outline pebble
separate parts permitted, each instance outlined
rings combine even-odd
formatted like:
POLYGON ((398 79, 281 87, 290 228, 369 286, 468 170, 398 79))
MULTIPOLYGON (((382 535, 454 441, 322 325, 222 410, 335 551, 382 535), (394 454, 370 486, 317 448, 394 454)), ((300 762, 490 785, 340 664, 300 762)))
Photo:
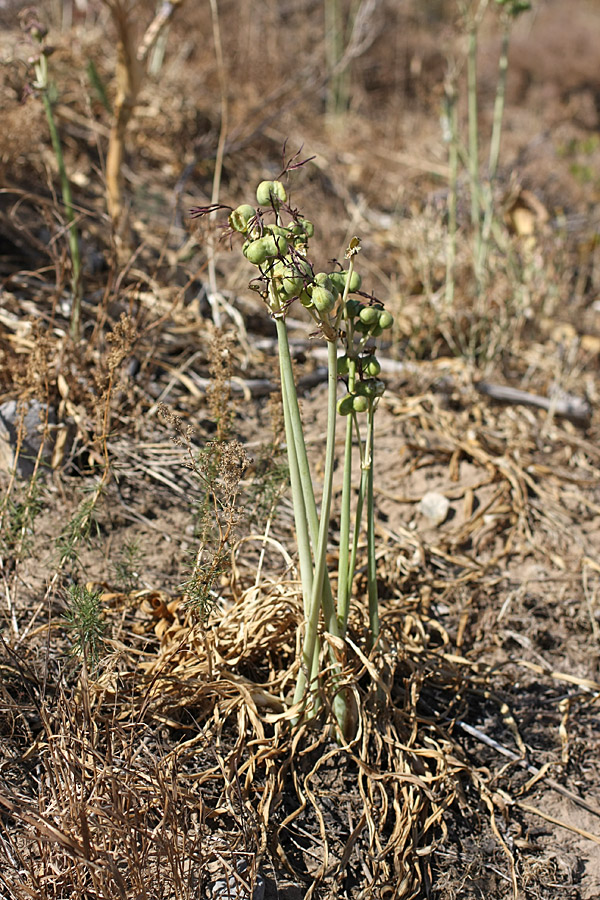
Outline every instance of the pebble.
POLYGON ((441 525, 446 519, 449 511, 450 504, 448 499, 443 494, 433 491, 429 491, 423 496, 418 507, 420 513, 437 526, 441 525))
MULTIPOLYGON (((242 886, 239 880, 234 874, 228 878, 224 877, 216 881, 212 888, 212 896, 213 900, 250 900, 248 893, 242 886)), ((265 890, 265 880, 261 873, 257 872, 254 884, 254 889, 252 895, 252 900, 264 900, 265 890)), ((242 877, 246 880, 245 874, 248 865, 246 860, 240 860, 237 865, 237 870, 242 877)))
MULTIPOLYGON (((23 421, 24 437, 16 464, 17 473, 22 477, 28 477, 33 473, 35 461, 42 441, 42 426, 47 406, 34 399, 27 404, 23 421)), ((0 468, 8 472, 15 466, 15 455, 18 444, 18 437, 20 426, 21 409, 15 400, 10 400, 0 404, 0 468)), ((50 428, 44 448, 42 462, 48 465, 51 461, 54 443, 54 429, 50 428)), ((56 423, 56 412, 51 406, 48 410, 48 424, 53 427, 56 423)))

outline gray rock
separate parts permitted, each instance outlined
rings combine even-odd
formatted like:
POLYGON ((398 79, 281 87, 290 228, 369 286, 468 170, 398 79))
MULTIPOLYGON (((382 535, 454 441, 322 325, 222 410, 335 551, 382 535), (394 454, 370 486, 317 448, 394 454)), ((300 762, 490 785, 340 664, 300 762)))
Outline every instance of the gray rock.
POLYGON ((49 429, 46 438, 42 455, 42 462, 48 466, 51 462, 55 442, 56 424, 56 414, 53 408, 33 399, 26 404, 23 420, 23 437, 18 458, 15 459, 21 422, 22 409, 15 399, 0 404, 0 469, 7 472, 16 467, 18 475, 29 478, 34 470, 35 462, 43 439, 43 424, 47 408, 49 429))
POLYGON ((434 525, 440 525, 446 520, 450 506, 449 501, 443 494, 433 491, 429 491, 423 496, 419 504, 419 511, 434 525))
MULTIPOLYGON (((242 886, 239 878, 232 874, 228 877, 224 876, 213 883, 212 894, 213 900, 250 900, 249 894, 242 886)), ((265 880, 261 873, 257 871, 254 883, 254 887, 251 900, 264 900, 265 892, 265 880)), ((247 875, 248 864, 247 860, 243 859, 237 862, 236 868, 239 874, 246 881, 251 882, 250 875, 247 875)))

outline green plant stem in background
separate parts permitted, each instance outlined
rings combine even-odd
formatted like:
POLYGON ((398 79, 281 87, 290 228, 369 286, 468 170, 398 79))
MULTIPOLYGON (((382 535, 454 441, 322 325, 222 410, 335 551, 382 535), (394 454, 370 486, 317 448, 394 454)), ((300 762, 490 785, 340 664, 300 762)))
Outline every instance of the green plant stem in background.
POLYGON ((327 89, 327 113, 337 115, 343 112, 346 100, 344 88, 344 73, 336 70, 343 54, 344 32, 340 7, 340 0, 324 0, 325 36, 325 51, 327 72, 329 79, 327 89))
POLYGON ((447 84, 445 93, 449 172, 448 197, 447 207, 448 211, 448 223, 445 302, 448 308, 452 307, 454 300, 457 233, 457 203, 458 169, 459 154, 458 149, 458 109, 456 87, 454 83, 447 84))
POLYGON ((490 141, 488 172, 488 184, 484 193, 485 209, 478 267, 480 272, 484 270, 486 262, 492 229, 494 212, 493 195, 493 184, 497 173, 499 158, 507 79, 508 65, 508 52, 510 36, 511 22, 511 17, 506 14, 503 18, 502 38, 498 69, 498 77, 494 107, 492 133, 490 141))
POLYGON ((66 169, 61 143, 53 113, 53 109, 47 88, 43 88, 42 97, 48 123, 53 148, 58 167, 61 184, 61 189, 69 233, 69 245, 72 273, 71 281, 72 293, 72 300, 70 324, 70 333, 73 340, 78 340, 80 336, 82 290, 81 275, 81 265, 79 247, 79 237, 73 205, 70 184, 66 169))
POLYGON ((40 92, 48 124, 53 149, 59 173, 62 195, 68 227, 69 248, 71 260, 71 277, 72 297, 70 331, 72 337, 77 340, 80 335, 81 301, 82 297, 81 268, 78 232, 73 204, 70 184, 66 169, 62 147, 54 114, 51 92, 53 88, 49 79, 48 58, 52 50, 45 45, 46 30, 37 20, 34 9, 25 12, 25 19, 34 17, 24 26, 37 45, 37 54, 33 62, 35 77, 34 88, 40 92))
POLYGON ((481 272, 479 268, 481 234, 480 219, 480 192, 478 128, 477 81, 477 23, 473 20, 469 24, 468 43, 467 67, 468 115, 468 155, 471 201, 471 224, 473 231, 473 246, 474 272, 478 289, 481 283, 481 272))

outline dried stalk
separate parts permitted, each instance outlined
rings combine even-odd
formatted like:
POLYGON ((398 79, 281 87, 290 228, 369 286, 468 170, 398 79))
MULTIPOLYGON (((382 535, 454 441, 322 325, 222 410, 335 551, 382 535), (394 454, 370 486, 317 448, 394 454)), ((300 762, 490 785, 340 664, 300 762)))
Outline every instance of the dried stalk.
POLYGON ((106 186, 108 211, 112 222, 113 230, 118 242, 122 242, 125 225, 123 194, 123 162, 124 158, 126 129, 134 113, 138 95, 143 81, 145 61, 164 29, 183 0, 168 0, 161 8, 147 29, 137 49, 135 43, 132 12, 134 8, 125 0, 105 0, 110 10, 117 31, 116 94, 113 123, 111 128, 106 163, 106 186))

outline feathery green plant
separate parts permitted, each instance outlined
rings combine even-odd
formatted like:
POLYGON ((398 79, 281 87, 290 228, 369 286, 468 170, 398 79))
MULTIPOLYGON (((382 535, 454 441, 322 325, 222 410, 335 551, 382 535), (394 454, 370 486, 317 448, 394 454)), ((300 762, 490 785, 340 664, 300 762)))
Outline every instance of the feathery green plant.
POLYGON ((9 495, 6 500, 0 519, 0 553, 4 556, 22 558, 27 552, 30 545, 30 538, 33 532, 35 520, 43 508, 43 493, 39 478, 34 476, 29 483, 24 497, 20 500, 15 500, 9 495))
POLYGON ((119 556, 113 564, 114 577, 118 585, 122 586, 127 590, 131 591, 137 589, 140 579, 140 571, 143 554, 143 550, 138 538, 123 543, 119 556))
POLYGON ((99 592, 90 590, 85 586, 74 584, 69 587, 68 594, 68 605, 64 615, 65 620, 73 641, 73 654, 83 659, 89 669, 95 668, 99 661, 104 644, 105 624, 102 617, 101 596, 99 592))
MULTIPOLYGON (((309 243, 314 234, 314 225, 289 204, 281 177, 304 163, 291 159, 277 180, 260 182, 256 192, 257 207, 244 203, 229 214, 230 230, 244 236, 243 254, 259 271, 251 286, 263 299, 275 324, 278 340, 284 421, 296 530, 305 619, 303 650, 293 702, 308 715, 314 712, 318 702, 316 693, 321 679, 319 626, 322 614, 324 630, 334 639, 329 644, 333 676, 334 709, 342 731, 347 725, 347 711, 344 697, 334 687, 341 662, 333 648, 346 633, 363 510, 367 517, 369 622, 371 647, 379 635, 373 499, 374 416, 385 386, 378 378, 380 370, 371 342, 392 325, 392 317, 375 298, 362 293, 363 301, 349 296, 360 291, 361 279, 353 267, 361 246, 358 238, 352 239, 344 255, 348 268, 316 273, 308 255, 309 243), (286 319, 294 301, 299 301, 326 342, 328 350, 328 414, 322 499, 318 510, 308 459, 289 347, 286 319), (338 416, 346 419, 338 588, 335 602, 326 565, 332 495, 336 425, 338 416), (360 453, 360 472, 357 507, 353 529, 351 521, 353 439, 356 435, 360 453), (338 401, 339 379, 346 379, 346 394, 338 401)), ((198 216, 211 210, 204 208, 191 211, 198 216)))

